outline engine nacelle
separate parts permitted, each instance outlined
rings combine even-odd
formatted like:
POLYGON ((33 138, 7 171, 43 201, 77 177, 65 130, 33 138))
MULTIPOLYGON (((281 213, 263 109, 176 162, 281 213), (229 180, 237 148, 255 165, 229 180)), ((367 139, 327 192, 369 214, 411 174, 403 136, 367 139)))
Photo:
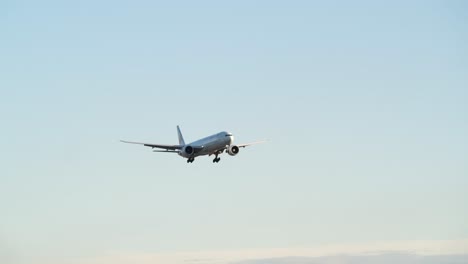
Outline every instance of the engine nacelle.
POLYGON ((239 152, 239 147, 235 145, 232 145, 227 148, 227 152, 229 155, 234 156, 238 154, 239 152))
POLYGON ((194 149, 193 147, 188 145, 189 146, 185 146, 182 150, 184 156, 190 156, 194 153, 194 149))

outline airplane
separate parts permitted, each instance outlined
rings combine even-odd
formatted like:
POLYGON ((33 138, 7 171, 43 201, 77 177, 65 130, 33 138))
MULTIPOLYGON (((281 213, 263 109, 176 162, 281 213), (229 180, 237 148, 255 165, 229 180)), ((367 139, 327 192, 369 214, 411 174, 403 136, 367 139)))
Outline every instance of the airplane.
POLYGON ((265 140, 261 141, 251 142, 252 143, 234 145, 233 143, 234 139, 233 134, 225 131, 203 138, 188 144, 186 144, 183 137, 179 126, 177 126, 179 145, 169 145, 146 143, 121 140, 124 143, 137 144, 153 148, 165 149, 163 150, 153 150, 153 152, 176 153, 182 157, 187 159, 187 163, 193 163, 196 157, 206 155, 216 155, 212 162, 217 164, 220 160, 219 155, 225 151, 231 156, 235 156, 239 153, 239 149, 252 145, 266 142, 265 140))

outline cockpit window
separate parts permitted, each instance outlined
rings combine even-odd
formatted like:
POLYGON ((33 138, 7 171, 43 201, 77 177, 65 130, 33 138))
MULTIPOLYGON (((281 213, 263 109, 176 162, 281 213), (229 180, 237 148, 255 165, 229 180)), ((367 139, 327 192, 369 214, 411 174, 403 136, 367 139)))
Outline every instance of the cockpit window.
POLYGON ((226 136, 234 136, 232 134, 228 133, 224 136, 228 137, 226 136))

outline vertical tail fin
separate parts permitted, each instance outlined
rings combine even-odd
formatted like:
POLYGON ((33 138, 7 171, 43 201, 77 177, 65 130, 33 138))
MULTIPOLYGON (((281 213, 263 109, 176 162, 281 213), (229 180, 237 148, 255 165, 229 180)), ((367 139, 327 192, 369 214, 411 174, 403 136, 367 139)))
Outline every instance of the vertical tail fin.
POLYGON ((179 144, 180 145, 184 146, 185 144, 185 142, 180 129, 178 125, 177 127, 178 136, 179 144))

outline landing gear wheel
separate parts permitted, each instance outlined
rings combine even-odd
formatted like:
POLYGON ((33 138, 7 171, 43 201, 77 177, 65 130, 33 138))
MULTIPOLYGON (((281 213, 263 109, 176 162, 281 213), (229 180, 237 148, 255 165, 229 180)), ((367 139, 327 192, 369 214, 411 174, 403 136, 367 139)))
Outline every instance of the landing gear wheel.
POLYGON ((187 163, 193 163, 194 159, 195 158, 188 158, 187 161, 187 163))
POLYGON ((218 157, 214 159, 213 162, 214 163, 218 163, 220 160, 220 158, 218 157))

